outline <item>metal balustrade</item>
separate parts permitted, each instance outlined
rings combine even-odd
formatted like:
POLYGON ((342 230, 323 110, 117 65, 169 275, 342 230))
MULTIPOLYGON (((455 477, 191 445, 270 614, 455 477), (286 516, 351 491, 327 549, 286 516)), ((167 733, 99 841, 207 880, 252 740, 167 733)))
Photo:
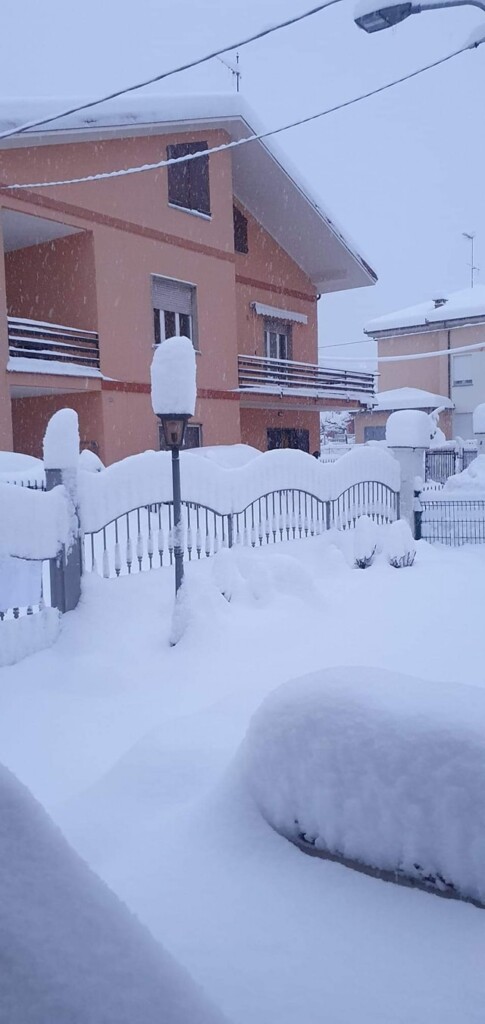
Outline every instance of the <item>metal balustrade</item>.
POLYGON ((355 400, 372 399, 376 390, 376 377, 374 373, 337 369, 328 369, 317 364, 246 355, 238 355, 239 377, 239 389, 243 391, 316 397, 332 397, 351 398, 355 400))
MULTIPOLYGON (((256 499, 239 512, 222 514, 211 508, 196 503, 182 502, 182 548, 188 561, 209 557, 217 553, 221 548, 239 545, 253 548, 317 536, 332 528, 352 529, 360 515, 367 515, 379 524, 393 522, 399 515, 399 494, 380 481, 364 481, 351 486, 335 499, 324 501, 308 492, 296 488, 269 492, 256 499)), ((107 578, 160 568, 174 562, 174 537, 173 506, 170 501, 132 508, 97 531, 85 533, 83 540, 83 570, 95 572, 107 578)))
POLYGON ((54 361, 99 369, 99 339, 97 333, 70 327, 15 317, 8 317, 9 354, 12 359, 23 357, 28 359, 54 361))

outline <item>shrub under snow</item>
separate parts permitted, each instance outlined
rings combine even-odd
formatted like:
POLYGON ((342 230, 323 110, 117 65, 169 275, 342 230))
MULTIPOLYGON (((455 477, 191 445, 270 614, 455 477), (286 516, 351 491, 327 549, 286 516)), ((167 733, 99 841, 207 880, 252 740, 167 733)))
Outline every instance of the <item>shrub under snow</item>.
POLYGON ((416 554, 415 542, 409 525, 406 520, 399 519, 388 526, 386 538, 386 554, 390 565, 397 568, 413 566, 416 554))
POLYGON ((243 771, 249 789, 263 816, 274 829, 290 839, 369 868, 391 873, 391 877, 409 879, 453 895, 485 902, 485 692, 473 686, 432 683, 383 670, 357 667, 323 670, 282 685, 267 698, 252 719, 242 752, 243 771))
POLYGON ((377 528, 375 522, 369 517, 364 515, 359 517, 356 523, 353 536, 354 552, 354 560, 356 567, 362 568, 366 568, 371 565, 377 549, 377 528))

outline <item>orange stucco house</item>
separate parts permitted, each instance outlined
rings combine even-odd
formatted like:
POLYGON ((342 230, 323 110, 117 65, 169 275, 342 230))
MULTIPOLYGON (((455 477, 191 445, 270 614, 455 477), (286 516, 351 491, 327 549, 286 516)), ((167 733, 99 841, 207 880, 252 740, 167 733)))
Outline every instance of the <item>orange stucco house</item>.
MULTIPOLYGON (((317 363, 317 299, 326 292, 374 284, 376 276, 270 146, 260 140, 168 167, 86 182, 39 187, 36 183, 78 178, 200 152, 253 134, 252 119, 237 96, 157 99, 145 97, 98 107, 0 141, 0 448, 39 455, 46 422, 56 409, 68 405, 78 411, 82 442, 108 462, 159 445, 158 426, 150 406, 149 371, 154 346, 175 333, 189 334, 197 352, 198 401, 187 444, 247 443, 257 447, 294 446, 312 450, 319 447, 319 410, 373 402, 373 375, 322 369, 317 363)), ((0 132, 25 121, 26 110, 0 109, 0 132)), ((52 110, 38 104, 29 110, 30 120, 52 110)))

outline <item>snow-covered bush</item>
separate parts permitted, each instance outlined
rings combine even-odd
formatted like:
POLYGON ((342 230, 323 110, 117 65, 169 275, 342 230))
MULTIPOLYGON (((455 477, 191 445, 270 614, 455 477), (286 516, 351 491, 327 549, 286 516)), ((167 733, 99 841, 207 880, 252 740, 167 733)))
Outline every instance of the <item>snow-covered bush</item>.
POLYGON ((362 568, 366 568, 371 565, 377 549, 377 531, 376 524, 369 517, 364 515, 359 517, 356 523, 353 536, 354 546, 354 562, 356 567, 362 568))
POLYGON ((326 669, 286 683, 270 694, 253 717, 240 755, 243 780, 265 820, 278 832, 295 842, 398 880, 411 880, 446 893, 485 902, 485 691, 473 686, 432 683, 380 669, 356 667, 326 669))
POLYGON ((406 520, 399 519, 388 526, 385 546, 387 558, 391 566, 398 568, 412 566, 414 562, 416 554, 416 549, 414 539, 409 525, 406 520))

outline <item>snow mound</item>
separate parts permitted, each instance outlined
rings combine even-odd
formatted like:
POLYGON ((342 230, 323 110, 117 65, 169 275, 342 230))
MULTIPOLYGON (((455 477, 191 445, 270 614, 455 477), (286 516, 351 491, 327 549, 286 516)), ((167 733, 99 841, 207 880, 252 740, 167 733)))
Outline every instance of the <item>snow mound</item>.
POLYGON ((78 465, 81 470, 92 472, 100 472, 105 468, 103 462, 96 453, 86 448, 79 453, 78 465))
POLYGON ((465 470, 448 478, 443 487, 439 497, 464 497, 470 493, 475 494, 476 497, 485 499, 485 455, 478 455, 465 470))
POLYGON ((188 1024, 223 1024, 223 1017, 210 1006, 191 980, 69 846, 38 803, 5 768, 0 768, 0 891, 2 950, 0 961, 0 1020, 8 1024, 126 1024, 188 1024))
POLYGON ((433 425, 429 415, 421 411, 408 409, 395 412, 389 416, 386 426, 386 443, 393 447, 414 447, 429 448, 433 425))
POLYGON ((40 484, 44 479, 43 463, 40 459, 20 453, 7 451, 0 451, 0 481, 5 482, 37 482, 40 484))
POLYGON ((196 359, 193 345, 189 338, 177 336, 168 339, 157 346, 153 356, 151 367, 151 391, 152 407, 155 414, 186 414, 193 417, 195 411, 196 393, 196 359))
POLYGON ((226 469, 236 469, 246 465, 254 459, 262 454, 260 450, 246 444, 235 444, 233 445, 225 445, 203 446, 191 449, 187 449, 187 454, 194 455, 207 459, 226 469))
POLYGON ((393 873, 463 897, 485 902, 485 692, 472 686, 432 683, 379 669, 354 667, 323 670, 279 686, 264 702, 251 721, 242 752, 242 766, 248 788, 264 818, 276 830, 290 839, 371 868, 393 873))
POLYGON ((71 469, 76 467, 78 463, 80 444, 78 414, 73 410, 66 407, 57 411, 51 418, 47 426, 44 438, 44 464, 46 469, 71 469))

